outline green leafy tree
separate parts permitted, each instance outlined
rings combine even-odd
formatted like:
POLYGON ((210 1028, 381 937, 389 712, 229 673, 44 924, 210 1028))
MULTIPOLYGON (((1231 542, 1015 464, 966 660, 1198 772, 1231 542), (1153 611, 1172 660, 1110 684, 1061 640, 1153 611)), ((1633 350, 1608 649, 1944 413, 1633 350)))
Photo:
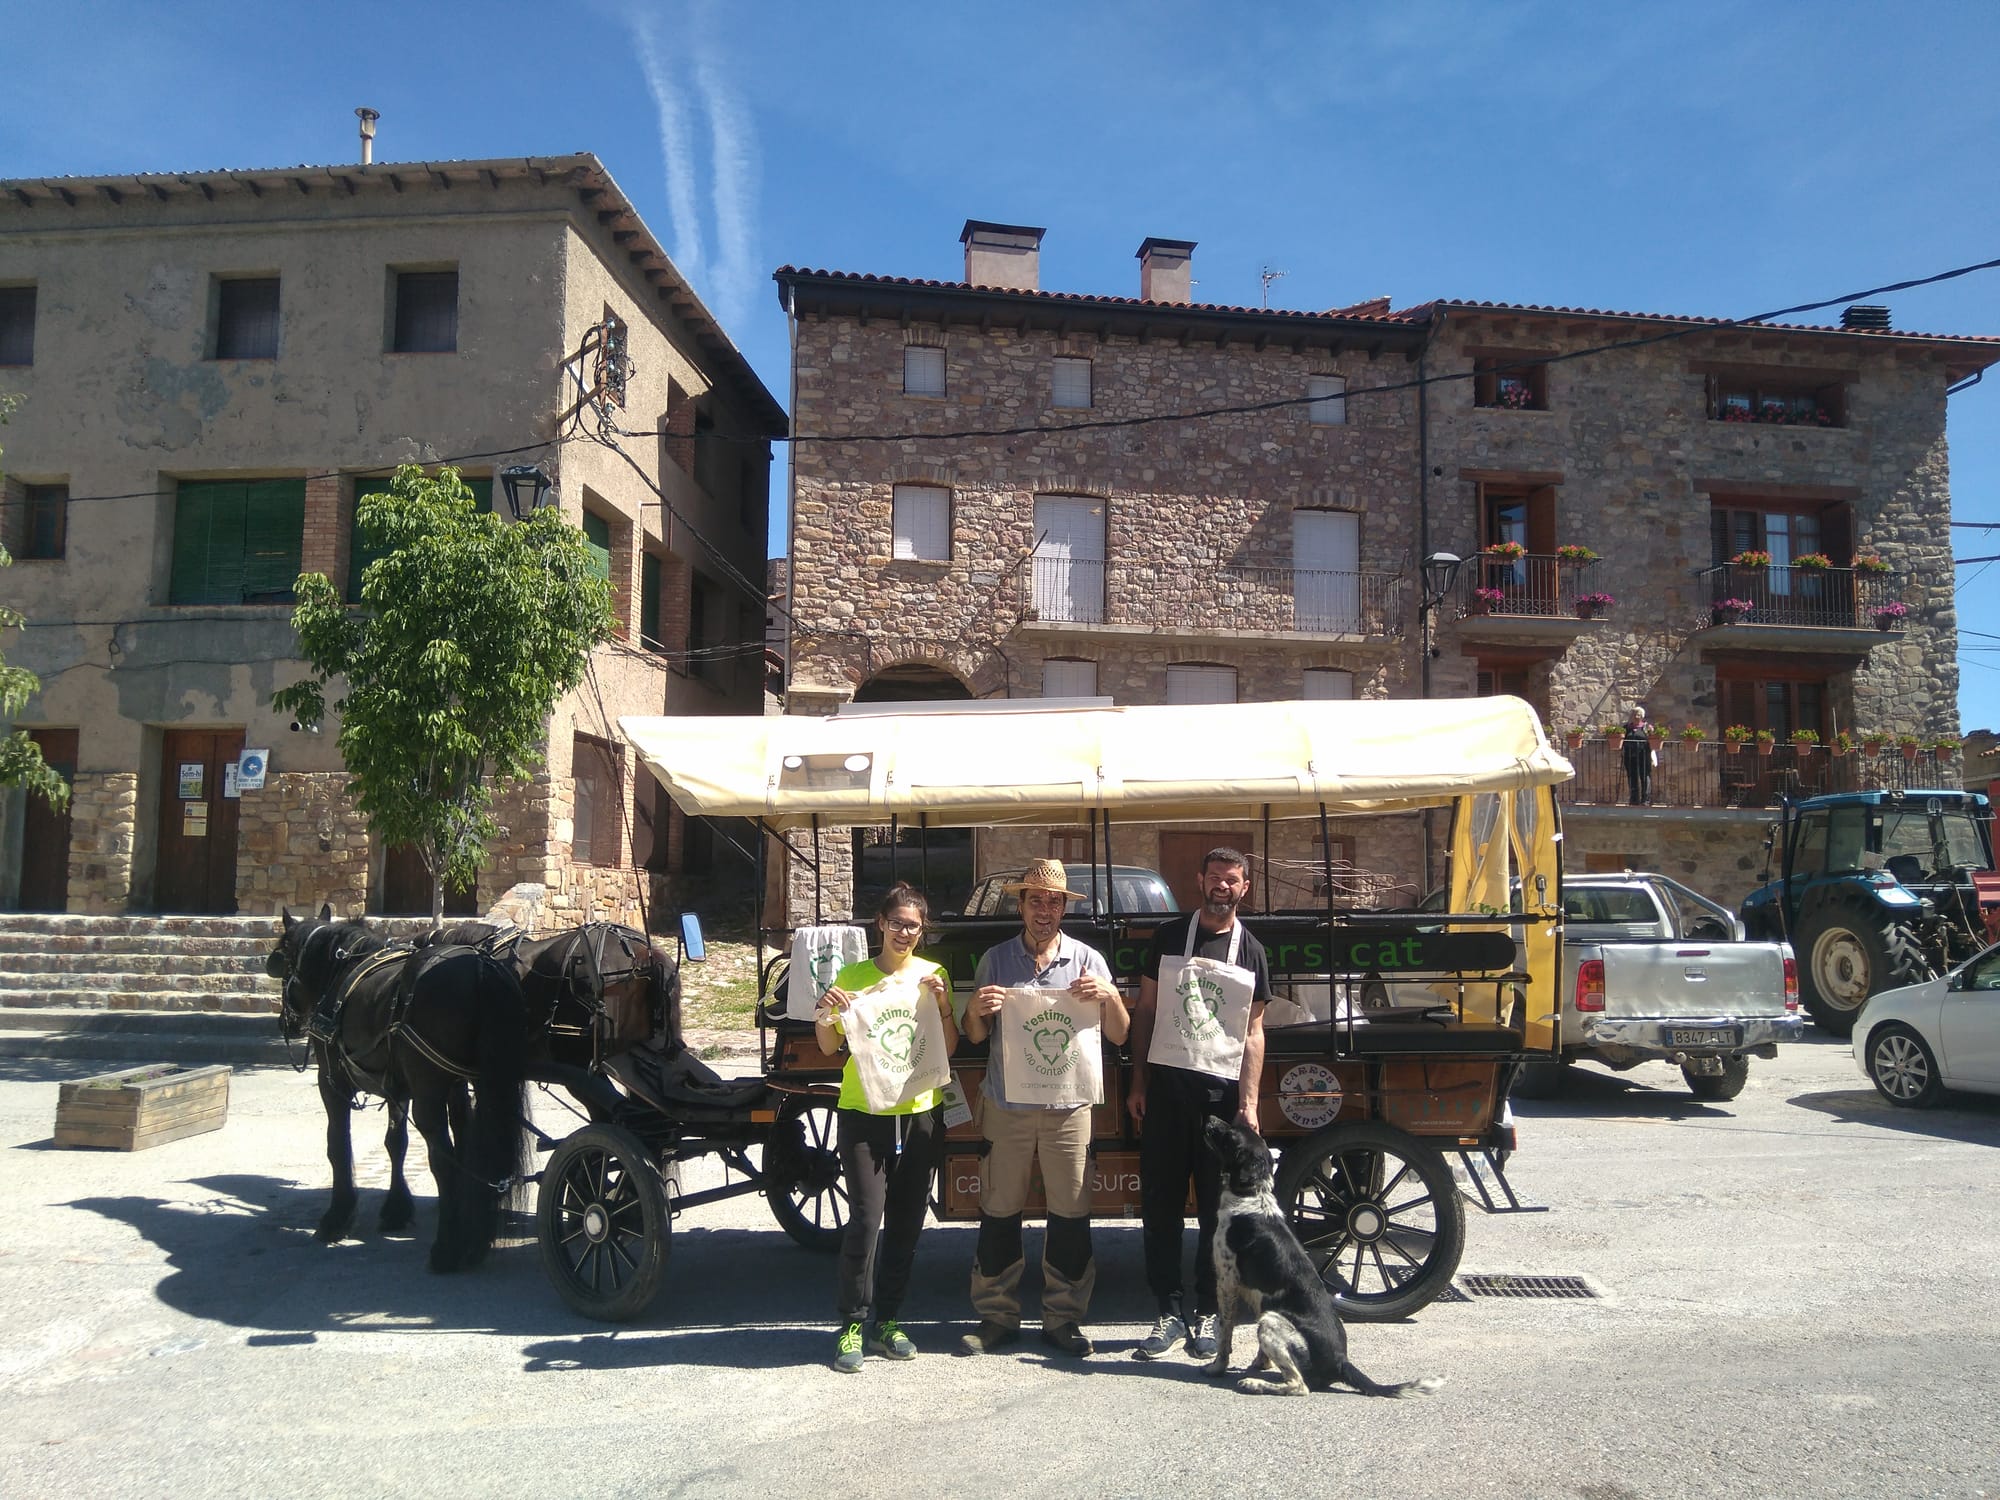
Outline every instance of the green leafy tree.
POLYGON ((582 680, 591 647, 608 636, 612 622, 608 584, 595 572, 583 534, 551 507, 518 524, 481 511, 454 468, 427 477, 417 466, 399 468, 389 491, 360 499, 357 519, 363 538, 381 555, 365 569, 358 610, 321 574, 300 576, 293 622, 302 654, 316 674, 273 695, 275 706, 315 725, 325 716, 329 683, 342 678, 345 693, 332 703, 342 722, 338 742, 359 807, 384 846, 411 843, 420 850, 432 882, 432 915, 442 916, 444 884, 473 881, 486 846, 497 830, 490 811, 496 787, 528 778, 543 759, 547 719, 556 701, 582 680))
MULTIPOLYGON (((44 759, 39 745, 24 731, 17 729, 0 741, 0 787, 22 787, 45 798, 55 808, 66 806, 70 795, 69 785, 44 759)), ((40 679, 30 670, 7 664, 4 654, 0 654, 0 720, 11 721, 40 689, 40 679)), ((9 607, 0 604, 0 634, 25 625, 25 616, 9 607)), ((19 398, 0 398, 0 424, 5 422, 19 398)), ((0 568, 11 566, 13 559, 4 546, 0 544, 0 568)))

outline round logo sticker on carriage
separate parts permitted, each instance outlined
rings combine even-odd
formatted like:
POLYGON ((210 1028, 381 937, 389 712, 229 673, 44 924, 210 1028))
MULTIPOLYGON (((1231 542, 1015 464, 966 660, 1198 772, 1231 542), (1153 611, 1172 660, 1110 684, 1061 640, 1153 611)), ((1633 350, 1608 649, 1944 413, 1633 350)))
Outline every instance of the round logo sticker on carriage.
POLYGON ((1029 1063, 1037 1072, 1051 1078, 1062 1077, 1073 1069, 1076 1063, 1075 1039, 1069 1015, 1060 1009, 1050 1008, 1030 1017, 1022 1026, 1030 1044, 1026 1050, 1029 1063))
POLYGON ((1303 1129, 1316 1129, 1331 1122, 1340 1110, 1344 1093, 1333 1071, 1318 1063, 1308 1062, 1291 1066, 1280 1076, 1278 1093, 1280 1109, 1288 1121, 1303 1129))
POLYGON ((1183 969, 1179 982, 1180 1010, 1175 1022, 1184 1038, 1191 1042, 1221 1035, 1224 1031, 1218 1015, 1224 999, 1221 986, 1212 979, 1205 978, 1192 969, 1183 969))

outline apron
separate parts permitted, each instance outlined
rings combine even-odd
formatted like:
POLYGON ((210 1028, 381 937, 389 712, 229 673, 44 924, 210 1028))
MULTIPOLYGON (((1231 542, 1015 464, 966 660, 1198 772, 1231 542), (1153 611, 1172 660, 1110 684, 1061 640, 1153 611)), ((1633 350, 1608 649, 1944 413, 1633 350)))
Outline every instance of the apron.
POLYGON ((1161 959, 1154 1024, 1148 1054, 1148 1063, 1194 1071, 1228 1081, 1238 1080, 1255 989, 1255 974, 1236 965, 1243 929, 1240 919, 1233 925, 1227 959, 1220 961, 1193 956, 1200 923, 1191 918, 1184 955, 1161 959))

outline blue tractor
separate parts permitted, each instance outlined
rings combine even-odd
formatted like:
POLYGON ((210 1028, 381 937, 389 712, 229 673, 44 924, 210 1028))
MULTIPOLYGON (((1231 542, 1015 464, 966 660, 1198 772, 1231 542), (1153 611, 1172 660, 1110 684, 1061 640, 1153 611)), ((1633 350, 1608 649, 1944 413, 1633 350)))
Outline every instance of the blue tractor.
POLYGON ((1768 848, 1780 861, 1780 879, 1768 880, 1745 900, 1740 913, 1750 938, 1790 940, 1798 962, 1801 999, 1817 1025, 1840 1036, 1848 1036, 1865 1001, 1875 993, 1935 977, 1988 944, 1975 875, 1992 871, 1991 813, 1986 796, 1954 790, 1881 791, 1823 795, 1784 804, 1768 848))

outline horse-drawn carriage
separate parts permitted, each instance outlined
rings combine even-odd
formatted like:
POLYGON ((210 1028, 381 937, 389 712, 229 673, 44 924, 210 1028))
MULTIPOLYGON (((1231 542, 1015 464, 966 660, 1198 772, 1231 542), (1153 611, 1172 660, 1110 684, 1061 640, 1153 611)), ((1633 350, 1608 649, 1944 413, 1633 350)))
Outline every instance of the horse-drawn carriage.
MULTIPOLYGON (((1571 774, 1524 702, 1493 698, 1447 702, 1278 703, 1165 708, 1070 708, 1019 701, 777 718, 626 718, 620 728, 687 815, 750 819, 815 869, 823 831, 840 827, 1087 826, 1109 892, 1115 821, 1251 825, 1268 854, 1272 824, 1305 820, 1326 852, 1330 818, 1405 815, 1412 840, 1441 833, 1448 853, 1447 912, 1343 910, 1329 866, 1322 909, 1251 914, 1291 1023, 1268 1016, 1260 1127, 1280 1150, 1279 1195, 1327 1283, 1352 1318, 1403 1317, 1444 1292, 1464 1247, 1464 1203, 1448 1157, 1459 1155, 1486 1209, 1515 1203, 1504 1172, 1513 1143, 1503 1104, 1517 1066, 1553 1054, 1561 912, 1558 814, 1552 788, 1571 774)), ((633 1047, 601 1018, 582 1028, 567 1060, 531 1063, 530 1076, 563 1087, 588 1123, 546 1149, 536 1219, 545 1266, 565 1301, 587 1315, 614 1320, 639 1316, 662 1285, 673 1216, 721 1197, 763 1192, 782 1228, 806 1246, 833 1249, 846 1218, 833 1126, 839 1060, 819 1052, 810 1023, 785 1006, 792 931, 761 926, 760 1077, 720 1079, 681 1043, 676 983, 659 983, 644 1043, 633 1047), (682 1193, 680 1167, 711 1155, 731 1169, 723 1185, 682 1193)), ((982 1142, 977 1120, 982 1049, 966 1044, 954 1060, 957 1090, 933 1206, 947 1221, 977 1218, 982 1142)), ((1108 1047, 1092 1152, 1096 1211, 1110 1217, 1138 1212, 1137 1140, 1121 1106, 1127 1060, 1108 1047)), ((947 965, 961 1014, 979 953, 1019 930, 1005 920, 942 919, 920 950, 947 965)), ((1065 927, 1106 954, 1121 985, 1132 991, 1157 914, 1120 914, 1114 907, 1065 927)))

